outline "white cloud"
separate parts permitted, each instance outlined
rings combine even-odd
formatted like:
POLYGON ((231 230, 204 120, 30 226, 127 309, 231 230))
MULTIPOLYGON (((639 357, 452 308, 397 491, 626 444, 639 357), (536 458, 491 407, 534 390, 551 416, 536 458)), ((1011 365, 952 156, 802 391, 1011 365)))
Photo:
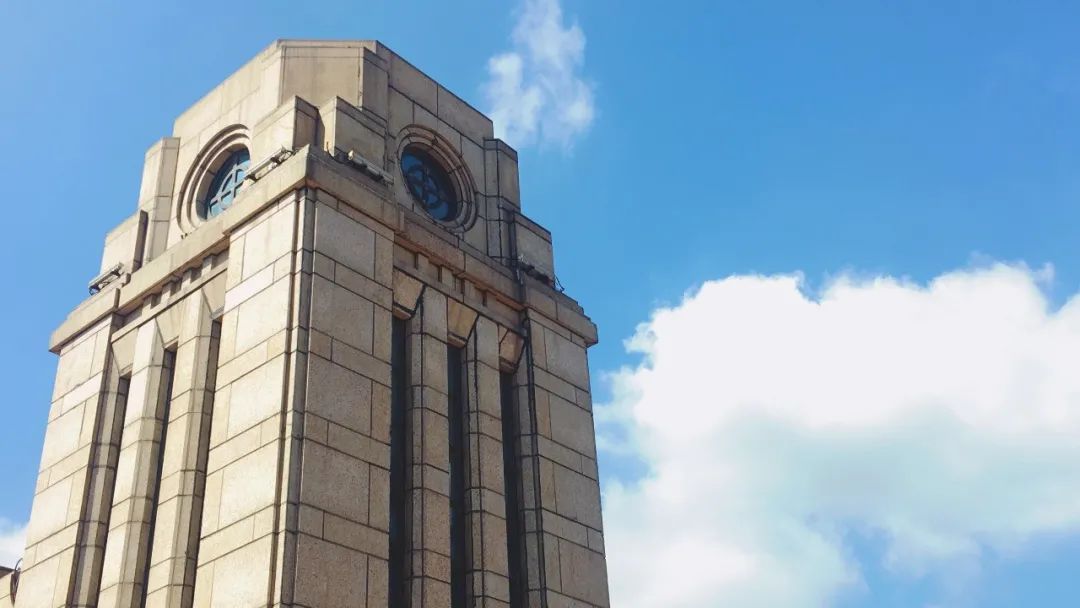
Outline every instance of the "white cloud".
POLYGON ((524 0, 512 36, 513 50, 488 59, 489 80, 484 87, 484 92, 496 130, 496 135, 515 146, 528 146, 536 143, 556 144, 568 149, 574 140, 588 129, 595 115, 592 85, 580 74, 584 63, 585 35, 577 24, 565 25, 559 0, 524 0))
POLYGON ((833 279, 819 294, 808 295, 801 276, 738 276, 706 283, 676 306, 657 310, 626 345, 644 356, 640 365, 612 374, 613 401, 597 409, 602 444, 614 456, 632 454, 647 465, 648 473, 639 481, 609 483, 605 489, 605 520, 613 605, 625 608, 664 606, 814 607, 831 605, 842 592, 865 592, 862 565, 854 554, 852 538, 872 539, 884 547, 880 564, 901 581, 929 576, 946 587, 977 575, 981 560, 990 552, 1012 554, 1037 537, 1077 531, 1080 519, 1080 296, 1054 311, 1041 288, 1051 272, 999 265, 944 274, 925 286, 887 277, 833 279))
POLYGON ((10 521, 0 517, 0 565, 11 567, 21 558, 25 547, 26 525, 17 525, 10 521))

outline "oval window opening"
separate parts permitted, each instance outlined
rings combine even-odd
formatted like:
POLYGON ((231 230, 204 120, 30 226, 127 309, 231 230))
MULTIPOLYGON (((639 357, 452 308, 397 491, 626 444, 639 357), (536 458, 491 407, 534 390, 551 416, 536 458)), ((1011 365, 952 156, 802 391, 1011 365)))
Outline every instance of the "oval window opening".
POLYGON ((439 163, 429 154, 417 148, 408 148, 402 153, 401 168, 408 189, 413 198, 417 201, 428 215, 439 221, 451 221, 457 216, 459 206, 454 195, 454 190, 449 176, 439 163))
POLYGON ((247 170, 250 164, 250 154, 245 147, 234 152, 222 163, 208 189, 202 205, 203 217, 208 218, 214 217, 230 207, 235 197, 243 185, 247 170))

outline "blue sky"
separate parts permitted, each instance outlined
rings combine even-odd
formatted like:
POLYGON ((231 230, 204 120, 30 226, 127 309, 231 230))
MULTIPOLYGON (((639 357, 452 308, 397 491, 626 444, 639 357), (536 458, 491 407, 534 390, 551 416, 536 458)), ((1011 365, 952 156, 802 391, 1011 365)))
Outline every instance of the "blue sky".
MULTIPOLYGON (((1060 372, 1080 343, 1068 302, 1080 284, 1080 49, 1074 33, 1079 11, 1066 3, 830 3, 598 2, 555 0, 434 2, 74 3, 45 1, 0 3, 0 160, 9 203, 4 247, 9 287, 0 314, 11 320, 0 369, 7 393, 0 436, 5 491, 0 496, 0 534, 27 521, 55 364, 46 341, 96 273, 104 234, 134 210, 144 150, 170 131, 174 117, 275 38, 378 38, 482 110, 514 107, 513 91, 498 93, 492 58, 519 57, 523 82, 541 94, 536 113, 505 118, 520 150, 524 210, 554 233, 558 278, 600 326, 601 342, 590 354, 605 451, 601 453, 610 551, 633 547, 631 526, 659 525, 620 505, 665 485, 664 466, 683 462, 658 440, 668 431, 642 413, 661 402, 673 418, 732 412, 706 444, 799 430, 806 452, 778 463, 775 479, 815 478, 802 464, 835 453, 877 462, 896 510, 858 499, 839 507, 819 492, 800 493, 781 482, 724 488, 798 503, 724 550, 727 513, 699 494, 700 523, 718 540, 703 555, 729 555, 739 576, 726 586, 702 585, 692 596, 657 599, 669 605, 716 605, 766 584, 753 565, 791 570, 792 606, 1072 606, 1080 560, 1079 516, 1069 506, 1080 483, 1068 443, 1052 454, 1035 449, 1048 437, 1076 437, 1067 405, 1080 412, 1079 388, 1060 372), (827 387, 807 400, 763 387, 791 383, 816 359, 837 363, 817 370, 835 386, 852 379, 831 376, 846 354, 823 346, 803 360, 779 361, 760 380, 769 419, 754 422, 755 385, 731 394, 708 387, 690 394, 665 392, 692 379, 664 374, 662 360, 723 360, 766 343, 793 353, 808 343, 856 346, 872 361, 903 353, 880 384, 910 379, 911 402, 858 386, 836 396, 827 387), (934 475, 917 491, 886 476, 910 455, 931 470, 943 469, 933 438, 971 440, 973 464, 985 477, 934 475), (826 412, 849 398, 882 415, 861 426, 794 414, 789 402, 826 412), (805 553, 786 553, 775 523, 787 517, 814 536, 805 553), (905 366, 937 351, 951 352, 949 381, 905 366), (986 397, 980 379, 1036 368, 1039 382, 1018 380, 986 397), (1043 410, 1049 422, 1012 443, 1000 428, 1043 410), (926 502, 919 497, 971 483, 981 501, 926 502), (1065 501, 1022 503, 1007 489, 1019 479, 1044 479, 1029 493, 1065 501), (720 350, 678 341, 686 325, 726 343, 720 350), (942 413, 910 437, 897 430, 923 411, 942 413), (810 572, 795 556, 838 560, 833 572, 810 572), (769 327, 788 327, 773 311, 805 316, 805 322, 773 336, 769 327), (928 319, 944 329, 912 344, 928 319), (909 330, 858 343, 886 325, 909 330), (968 334, 948 331, 969 318, 980 320, 968 334), (900 451, 877 450, 882 437, 896 438, 900 451), (633 353, 624 344, 644 322, 633 353), (831 316, 826 301, 853 312, 831 316)), ((772 453, 717 453, 753 476, 772 453)), ((612 561, 612 587, 626 589, 637 565, 612 561)))

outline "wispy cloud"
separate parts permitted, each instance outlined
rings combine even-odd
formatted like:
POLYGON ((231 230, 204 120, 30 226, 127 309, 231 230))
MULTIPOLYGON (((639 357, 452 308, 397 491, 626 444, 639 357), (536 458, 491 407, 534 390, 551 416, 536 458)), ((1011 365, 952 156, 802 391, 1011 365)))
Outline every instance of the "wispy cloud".
POLYGON ((628 608, 710 606, 810 608, 832 605, 844 593, 867 593, 863 576, 870 558, 901 581, 919 579, 938 584, 943 595, 952 596, 956 580, 976 581, 985 555, 1014 554, 1046 535, 1075 533, 1080 527, 1080 376, 1074 371, 1080 356, 1080 294, 1056 310, 1044 293, 1047 272, 1019 266, 996 265, 944 274, 924 286, 889 277, 841 277, 811 295, 800 276, 736 276, 706 283, 677 306, 657 310, 627 344, 644 361, 613 375, 613 402, 598 408, 598 430, 620 449, 608 457, 624 459, 626 449, 648 469, 643 479, 607 484, 604 508, 613 605, 628 608), (865 543, 852 538, 869 540, 881 553, 868 555, 865 543))
POLYGON ((523 0, 512 35, 512 50, 490 58, 488 64, 489 79, 483 88, 497 135, 516 147, 538 144, 555 144, 567 149, 590 127, 595 115, 593 86, 583 75, 586 39, 577 23, 566 24, 559 0, 523 0))
POLYGON ((4 518, 0 518, 0 565, 12 567, 21 557, 25 547, 26 526, 16 524, 4 518))

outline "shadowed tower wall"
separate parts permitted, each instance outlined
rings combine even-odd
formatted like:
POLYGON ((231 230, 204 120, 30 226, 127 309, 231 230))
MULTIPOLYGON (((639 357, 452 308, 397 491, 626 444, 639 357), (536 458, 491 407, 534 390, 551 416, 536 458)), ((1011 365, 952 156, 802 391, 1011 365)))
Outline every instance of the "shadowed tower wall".
POLYGON ((50 340, 59 359, 16 607, 347 606, 428 608, 609 606, 587 356, 597 330, 575 302, 556 288, 550 233, 521 213, 516 151, 494 137, 490 120, 377 42, 277 41, 176 119, 172 133, 147 151, 137 211, 106 236, 100 276, 91 283, 93 295, 74 310, 50 340))

